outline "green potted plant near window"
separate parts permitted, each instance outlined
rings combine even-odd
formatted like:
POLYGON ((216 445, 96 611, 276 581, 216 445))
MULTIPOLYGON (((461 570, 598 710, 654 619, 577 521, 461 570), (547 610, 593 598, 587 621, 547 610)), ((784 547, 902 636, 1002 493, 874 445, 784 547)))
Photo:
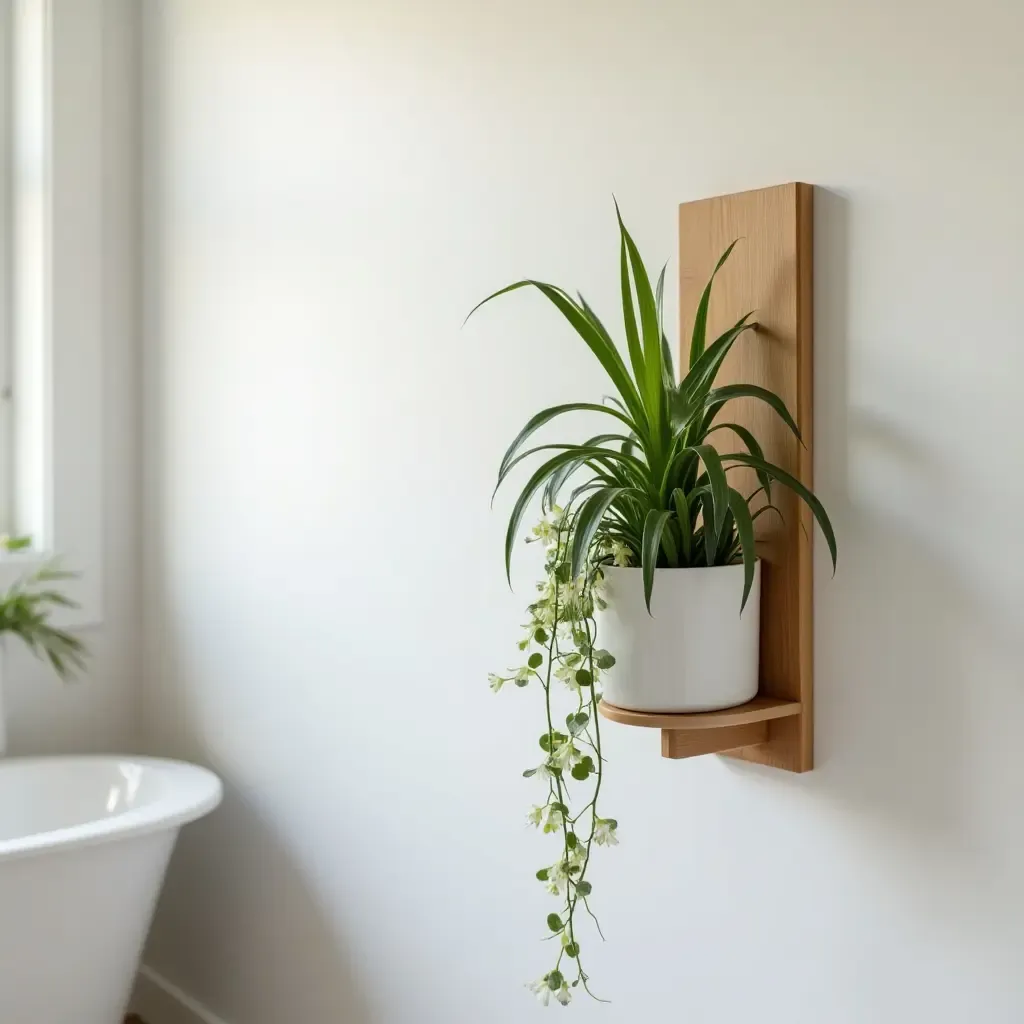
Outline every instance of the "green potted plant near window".
POLYGON ((591 306, 560 288, 537 280, 521 280, 494 293, 476 307, 523 287, 537 290, 553 304, 602 365, 616 393, 601 402, 573 402, 544 409, 530 419, 506 451, 499 468, 498 487, 523 463, 539 460, 513 505, 505 540, 506 575, 526 515, 539 496, 543 517, 528 539, 546 545, 545 571, 520 646, 526 663, 489 678, 493 689, 539 683, 545 705, 540 764, 523 772, 545 783, 548 797, 529 814, 529 822, 560 838, 557 860, 537 871, 537 878, 562 901, 561 911, 547 916, 548 931, 560 940, 555 966, 532 986, 541 1000, 567 1003, 577 985, 590 992, 577 925, 582 911, 591 914, 587 869, 594 846, 617 843, 617 822, 598 811, 604 767, 598 713, 601 685, 609 702, 634 710, 675 712, 712 710, 745 702, 757 693, 760 577, 753 526, 760 515, 779 514, 772 502, 773 486, 789 487, 809 508, 822 531, 835 566, 836 541, 828 515, 816 496, 791 474, 767 460, 756 436, 727 417, 730 403, 741 398, 766 403, 799 439, 799 428, 782 400, 769 390, 745 383, 716 386, 717 374, 732 346, 757 324, 748 312, 709 345, 706 340, 708 309, 715 275, 727 261, 736 243, 724 252, 702 295, 693 326, 688 363, 678 382, 662 320, 664 269, 653 287, 638 250, 619 216, 620 270, 625 358, 591 306), (582 411, 605 416, 609 429, 581 442, 526 444, 537 430, 561 416, 582 411), (720 430, 736 437, 742 451, 722 455, 710 442, 720 430), (738 490, 734 469, 751 468, 759 484, 750 494, 738 490), (555 710, 560 689, 570 697, 568 715, 555 710))
MULTIPOLYGON (((56 626, 50 620, 51 613, 58 608, 76 608, 76 604, 61 591, 61 585, 76 575, 60 568, 55 560, 28 571, 0 595, 0 643, 9 635, 18 637, 35 656, 48 662, 59 678, 66 680, 85 667, 87 652, 85 646, 79 638, 56 626)), ((30 538, 0 536, 0 558, 8 552, 22 552, 29 546, 30 538)), ((3 707, 3 694, 0 686, 0 756, 6 746, 6 725, 3 707)))

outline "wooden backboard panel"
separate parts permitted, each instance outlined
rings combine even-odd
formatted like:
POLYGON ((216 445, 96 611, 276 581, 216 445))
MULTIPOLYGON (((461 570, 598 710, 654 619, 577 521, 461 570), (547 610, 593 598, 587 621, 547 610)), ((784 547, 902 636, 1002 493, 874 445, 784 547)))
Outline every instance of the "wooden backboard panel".
MULTIPOLYGON (((761 327, 739 339, 723 366, 716 383, 751 383, 770 389, 783 399, 801 429, 804 445, 800 445, 769 406, 749 398, 728 403, 719 418, 747 426, 763 445, 767 458, 812 486, 812 303, 813 189, 809 184, 790 184, 682 204, 679 211, 681 360, 687 361, 694 317, 701 293, 722 253, 735 238, 740 240, 715 282, 708 319, 708 338, 712 340, 752 309, 761 327)), ((767 741, 731 752, 730 756, 799 772, 813 768, 812 515, 786 488, 775 486, 772 500, 783 512, 784 522, 770 511, 757 520, 759 549, 764 562, 761 605, 760 696, 801 701, 801 714, 769 721, 767 741)), ((721 452, 744 450, 730 431, 722 430, 710 435, 721 452)), ((730 473, 744 494, 756 489, 757 481, 747 469, 730 473)))

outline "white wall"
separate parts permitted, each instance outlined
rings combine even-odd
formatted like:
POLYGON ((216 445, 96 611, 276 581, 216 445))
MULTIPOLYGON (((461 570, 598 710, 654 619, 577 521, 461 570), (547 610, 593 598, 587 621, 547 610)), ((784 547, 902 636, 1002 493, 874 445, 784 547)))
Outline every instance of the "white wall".
MULTIPOLYGON (((123 750, 136 748, 139 730, 141 631, 140 596, 141 574, 140 514, 139 347, 139 267, 138 180, 139 18, 136 0, 104 0, 103 5, 103 233, 101 259, 103 338, 102 365, 103 425, 101 450, 103 523, 102 564, 88 569, 102 573, 103 619, 101 626, 82 632, 92 654, 88 675, 72 684, 60 684, 51 671, 12 639, 5 644, 3 680, 9 754, 123 750)), ((82 493, 75 499, 91 506, 90 496, 82 493)), ((74 512, 63 506, 58 510, 62 518, 74 512)))
POLYGON ((589 358, 537 299, 512 298, 460 331, 464 312, 487 291, 527 272, 580 288, 611 315, 617 287, 613 191, 651 261, 673 254, 678 201, 799 178, 821 185, 817 210, 816 480, 841 537, 839 577, 830 580, 820 544, 816 610, 818 770, 802 778, 716 760, 662 761, 655 736, 609 728, 608 810, 619 819, 623 845, 600 858, 594 882, 608 943, 589 945, 594 984, 614 1005, 575 1007, 580 1019, 839 1024, 1024 1020, 1024 895, 1022 605, 1024 539, 1016 526, 1024 499, 1020 283, 1024 270, 1022 8, 996 0, 672 4, 588 2, 162 0, 147 7, 147 653, 143 720, 151 748, 208 761, 227 779, 226 806, 183 838, 148 953, 148 963, 232 1024, 301 1020, 437 1024, 525 1022, 537 1011, 521 984, 549 968, 543 921, 551 906, 532 876, 549 849, 521 823, 535 789, 518 774, 535 757, 536 693, 489 694, 485 672, 511 664, 530 579, 525 562, 510 596, 499 564, 507 498, 487 508, 495 467, 509 437, 541 403, 600 395, 603 382, 589 358))

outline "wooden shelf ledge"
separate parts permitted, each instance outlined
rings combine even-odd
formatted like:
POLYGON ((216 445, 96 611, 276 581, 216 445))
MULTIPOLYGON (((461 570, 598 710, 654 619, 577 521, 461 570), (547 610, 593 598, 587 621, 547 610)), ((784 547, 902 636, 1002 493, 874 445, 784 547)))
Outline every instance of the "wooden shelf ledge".
POLYGON ((602 701, 598 707, 602 716, 617 723, 662 730, 662 756, 676 759, 712 753, 730 752, 766 743, 769 738, 769 721, 800 715, 801 702, 769 697, 759 697, 743 705, 723 710, 695 713, 658 713, 633 711, 602 701))
POLYGON ((667 730, 683 730, 690 731, 714 729, 758 723, 799 714, 801 710, 801 702, 769 697, 758 697, 748 703, 723 710, 696 713, 642 712, 621 708, 602 699, 598 709, 604 717, 621 724, 667 730))

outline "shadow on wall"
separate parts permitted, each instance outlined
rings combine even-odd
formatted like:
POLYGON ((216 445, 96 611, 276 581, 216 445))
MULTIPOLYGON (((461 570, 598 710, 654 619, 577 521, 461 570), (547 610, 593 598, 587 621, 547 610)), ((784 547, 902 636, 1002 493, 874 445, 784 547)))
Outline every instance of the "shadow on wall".
MULTIPOLYGON (((1024 690, 1019 677, 1018 609, 994 607, 990 587, 974 585, 979 567, 957 553, 971 548, 970 525, 954 512, 965 503, 954 488, 969 486, 968 438, 960 450, 946 450, 935 436, 929 402, 939 406, 953 384, 948 378, 930 379, 942 366, 916 366, 897 350, 873 367, 866 356, 851 380, 849 199, 819 187, 815 202, 815 436, 816 488, 832 514, 840 542, 839 574, 832 580, 822 544, 816 542, 815 643, 815 772, 783 781, 882 826, 862 830, 868 841, 881 836, 953 866, 964 901, 985 899, 993 918, 1007 922, 1024 912, 1024 889, 1009 874, 990 892, 991 851, 978 836, 979 769, 997 780, 1013 773, 1011 731, 1002 755, 992 752, 992 723, 1024 715, 1024 690), (872 396, 872 408, 857 403, 857 392, 872 396)), ((729 760, 736 773, 759 774, 767 770, 729 760)), ((858 354, 878 349, 856 338, 858 354)))
POLYGON ((971 611, 971 599, 949 565, 895 510, 902 496, 884 492, 889 475, 921 483, 942 472, 922 444, 883 412, 857 407, 849 365, 851 346, 849 200, 835 191, 819 189, 816 198, 816 340, 816 473, 835 513, 843 547, 838 578, 818 572, 816 596, 816 786, 884 817, 899 828, 924 833, 930 841, 953 840, 961 827, 964 799, 964 703, 969 682, 961 648, 962 629, 971 611))
POLYGON ((208 1006, 231 1022, 332 1021, 360 1024, 371 1020, 371 1012, 360 990, 349 947, 324 915, 325 904, 272 825, 227 777, 225 781, 225 802, 216 814, 183 832, 157 912, 158 925, 144 961, 175 984, 181 976, 189 978, 190 995, 202 1002, 206 992, 230 993, 230 1004, 208 1006))

